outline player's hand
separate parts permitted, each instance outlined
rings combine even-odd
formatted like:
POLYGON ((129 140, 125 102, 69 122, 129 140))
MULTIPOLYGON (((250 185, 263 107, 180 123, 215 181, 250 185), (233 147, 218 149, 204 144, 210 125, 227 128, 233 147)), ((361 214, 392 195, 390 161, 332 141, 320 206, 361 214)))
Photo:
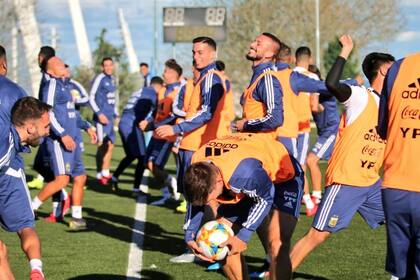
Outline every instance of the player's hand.
POLYGON ((188 242, 187 243, 188 247, 191 249, 194 255, 205 261, 213 263, 215 261, 205 256, 204 255, 202 250, 195 241, 190 241, 188 242))
POLYGON ((163 125, 155 129, 155 131, 159 137, 164 138, 172 136, 176 135, 175 134, 173 127, 170 125, 163 125))
POLYGON ((61 137, 61 141, 64 146, 66 150, 70 151, 74 151, 76 147, 76 144, 72 137, 68 135, 64 135, 66 136, 61 137))
POLYGON ((247 249, 247 243, 243 241, 237 237, 235 236, 233 236, 223 243, 219 245, 219 247, 223 247, 228 246, 230 250, 228 254, 228 255, 232 255, 239 254, 247 249))
POLYGON ((246 123, 247 119, 242 119, 237 121, 236 120, 234 127, 235 127, 237 131, 243 131, 245 123, 246 123))
POLYGON ((96 144, 98 139, 97 140, 97 135, 95 131, 92 127, 89 127, 86 132, 87 132, 91 140, 91 144, 96 144))
POLYGON ((148 125, 148 121, 147 120, 143 120, 138 124, 140 125, 138 125, 141 130, 144 131, 145 131, 145 130, 148 125))
POLYGON ((99 122, 104 125, 107 125, 109 122, 108 118, 103 114, 99 114, 98 117, 99 122))
POLYGON ((341 51, 340 56, 346 59, 348 58, 353 48, 353 43, 352 39, 350 35, 344 35, 340 37, 339 40, 342 46, 342 50, 341 51))

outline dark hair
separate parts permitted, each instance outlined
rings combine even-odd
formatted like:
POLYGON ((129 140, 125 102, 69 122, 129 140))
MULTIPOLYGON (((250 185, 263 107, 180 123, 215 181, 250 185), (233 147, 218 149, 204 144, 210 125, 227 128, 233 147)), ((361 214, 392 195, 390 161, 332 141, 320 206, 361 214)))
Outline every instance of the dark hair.
POLYGON ((36 98, 29 96, 20 99, 14 104, 11 110, 11 115, 12 123, 17 126, 22 126, 28 120, 33 120, 40 119, 43 114, 50 111, 52 107, 36 98))
POLYGON ((198 43, 204 43, 210 46, 213 50, 217 50, 217 45, 215 41, 212 38, 203 36, 201 37, 197 37, 192 40, 192 42, 193 44, 198 43))
POLYGON ((179 65, 175 59, 170 59, 165 62, 165 66, 177 72, 178 76, 181 76, 183 71, 181 66, 179 65))
POLYGON ((223 61, 219 60, 218 59, 215 63, 216 65, 216 69, 220 71, 224 71, 225 69, 225 63, 223 61))
POLYGON ((190 203, 198 205, 203 205, 207 203, 208 197, 210 193, 213 189, 216 181, 216 177, 215 166, 208 162, 198 162, 190 165, 187 169, 184 178, 184 191, 185 199, 190 203))
POLYGON ((6 52, 5 48, 1 45, 0 46, 0 58, 5 58, 6 56, 6 52))
POLYGON ((40 65, 40 68, 42 72, 46 72, 47 70, 48 61, 53 57, 55 56, 45 56, 40 65))
POLYGON ((163 85, 164 83, 163 79, 162 78, 158 76, 155 76, 151 78, 150 86, 151 85, 156 84, 163 85))
POLYGON ((103 66, 105 61, 109 61, 113 62, 113 59, 110 57, 104 57, 102 60, 101 65, 103 66))
POLYGON ((43 55, 45 57, 52 57, 56 55, 55 49, 50 46, 43 46, 40 48, 39 55, 43 55))
POLYGON ((318 79, 322 80, 321 73, 317 66, 312 64, 310 66, 309 64, 308 71, 315 74, 320 78, 318 79))
POLYGON ((140 65, 140 67, 144 66, 148 68, 149 68, 149 65, 147 63, 143 62, 141 62, 140 65))
POLYGON ((280 50, 282 44, 278 37, 271 33, 267 32, 263 32, 262 35, 263 35, 270 38, 272 41, 276 43, 276 48, 274 58, 276 58, 277 57, 280 50))
POLYGON ((278 55, 276 60, 279 61, 284 61, 285 58, 291 56, 291 48, 283 42, 281 42, 280 51, 279 49, 278 55))
POLYGON ((308 48, 310 47, 302 46, 298 48, 295 53, 296 60, 298 60, 304 56, 312 57, 311 56, 311 50, 308 48))
POLYGON ((381 66, 386 63, 395 61, 395 59, 392 55, 385 53, 380 53, 375 52, 368 54, 364 59, 362 65, 363 72, 369 81, 370 82, 371 82, 377 77, 378 71, 381 66))

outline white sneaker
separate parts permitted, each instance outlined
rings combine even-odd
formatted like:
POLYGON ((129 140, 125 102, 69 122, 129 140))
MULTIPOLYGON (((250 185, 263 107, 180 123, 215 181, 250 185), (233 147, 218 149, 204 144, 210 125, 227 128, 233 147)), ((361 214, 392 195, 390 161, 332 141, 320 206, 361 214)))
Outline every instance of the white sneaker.
POLYGON ((175 257, 172 257, 169 261, 172 263, 192 263, 194 262, 196 258, 194 254, 190 252, 187 252, 175 257))

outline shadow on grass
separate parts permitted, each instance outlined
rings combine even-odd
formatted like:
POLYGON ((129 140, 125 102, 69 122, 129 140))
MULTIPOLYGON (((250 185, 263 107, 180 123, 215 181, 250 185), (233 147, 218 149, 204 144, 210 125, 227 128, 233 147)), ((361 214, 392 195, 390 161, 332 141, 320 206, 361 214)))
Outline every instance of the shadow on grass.
POLYGON ((329 279, 321 276, 317 276, 309 274, 303 273, 295 272, 292 279, 303 279, 320 280, 327 280, 329 279))
MULTIPOLYGON (((173 277, 165 273, 154 270, 143 270, 141 271, 142 279, 153 280, 159 279, 160 280, 170 280, 174 279, 173 277)), ((134 280, 136 278, 126 278, 130 280, 134 280)))
POLYGON ((111 279, 116 280, 124 280, 129 279, 124 275, 120 275, 102 274, 89 274, 87 275, 83 275, 70 278, 67 279, 70 280, 107 280, 111 279))

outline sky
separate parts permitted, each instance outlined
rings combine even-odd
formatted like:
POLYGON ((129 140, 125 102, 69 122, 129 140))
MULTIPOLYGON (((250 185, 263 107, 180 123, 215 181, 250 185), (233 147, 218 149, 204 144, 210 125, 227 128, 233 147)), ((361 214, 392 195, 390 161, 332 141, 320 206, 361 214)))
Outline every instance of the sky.
MULTIPOLYGON (((106 39, 118 46, 123 46, 123 41, 119 27, 119 23, 117 15, 117 9, 122 8, 130 29, 135 50, 139 60, 149 63, 153 63, 153 5, 154 1, 148 0, 80 0, 91 50, 96 49, 95 37, 99 35, 102 28, 108 29, 106 39)), ((51 44, 51 27, 55 26, 58 33, 58 54, 68 63, 74 66, 79 64, 79 60, 68 5, 68 0, 37 0, 36 13, 41 34, 42 44, 51 44)), ((400 0, 400 4, 405 24, 397 36, 384 43, 370 45, 361 51, 361 55, 374 51, 384 51, 392 53, 397 59, 406 55, 420 50, 420 18, 418 14, 420 7, 420 0, 400 0)), ((157 54, 158 63, 162 63, 173 55, 173 48, 171 44, 163 43, 162 32, 162 8, 170 6, 189 6, 198 1, 188 0, 157 0, 157 15, 158 37, 157 54)), ((190 44, 184 43, 176 45, 176 56, 190 55, 190 44)), ((207 5, 216 4, 215 0, 203 1, 207 5)))

